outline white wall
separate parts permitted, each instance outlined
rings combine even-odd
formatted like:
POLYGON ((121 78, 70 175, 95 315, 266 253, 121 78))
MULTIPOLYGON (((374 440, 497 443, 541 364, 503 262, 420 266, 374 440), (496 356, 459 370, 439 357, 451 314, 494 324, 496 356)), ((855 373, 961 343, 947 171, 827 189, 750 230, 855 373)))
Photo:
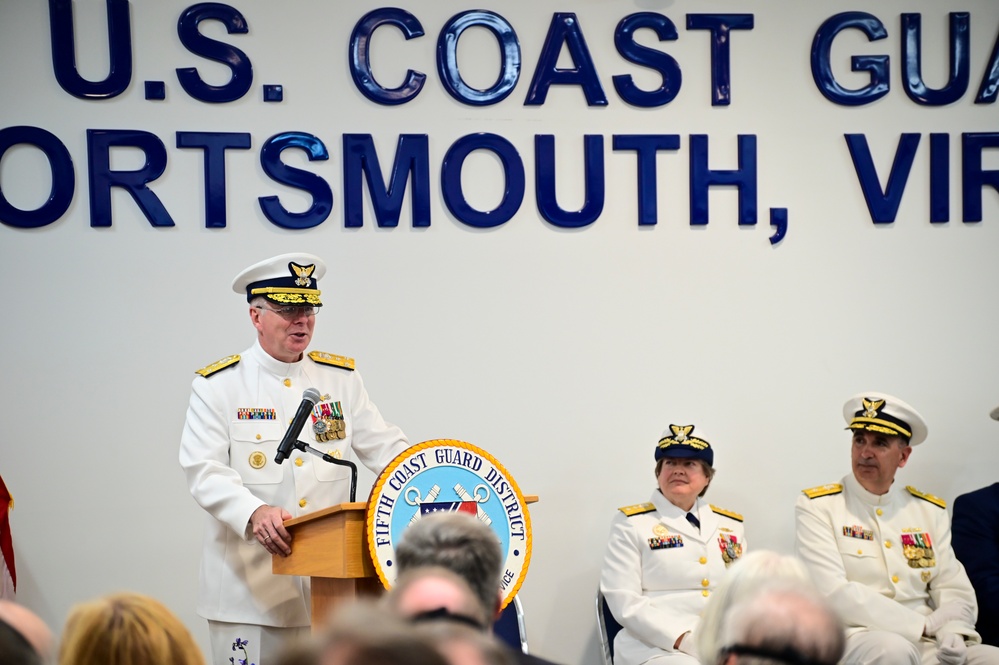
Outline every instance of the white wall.
MULTIPOLYGON (((539 503, 533 507, 534 555, 523 593, 533 649, 562 663, 599 663, 592 606, 609 521, 617 506, 646 500, 653 488, 652 446, 668 423, 695 423, 716 448, 718 475, 708 498, 746 515, 750 546, 792 550, 794 498, 799 489, 837 480, 850 470, 840 404, 857 391, 893 392, 922 410, 931 432, 899 479, 947 499, 996 480, 999 432, 986 413, 999 403, 999 358, 996 354, 999 196, 987 189, 983 223, 961 223, 960 133, 997 131, 996 107, 972 103, 999 27, 999 6, 992 0, 968 0, 956 8, 973 14, 970 92, 947 108, 917 107, 901 90, 899 14, 922 12, 927 83, 938 88, 946 81, 946 10, 930 0, 885 0, 873 11, 888 27, 890 37, 872 45, 854 32, 837 42, 836 72, 854 88, 864 81, 849 72, 849 55, 888 53, 892 64, 892 91, 876 104, 850 108, 827 102, 812 82, 808 61, 812 35, 824 19, 856 3, 638 0, 631 2, 493 3, 517 30, 525 55, 520 84, 507 101, 482 109, 460 105, 443 92, 432 60, 438 29, 452 14, 479 6, 451 0, 400 4, 421 18, 428 37, 406 43, 389 29, 375 35, 386 84, 408 66, 428 73, 428 86, 412 104, 379 108, 355 91, 347 70, 347 44, 354 22, 377 3, 233 0, 249 21, 250 34, 229 36, 207 24, 204 32, 242 48, 254 61, 254 87, 244 99, 213 106, 186 97, 172 71, 194 65, 221 84, 228 72, 185 51, 176 38, 175 21, 188 3, 131 1, 135 59, 132 86, 116 100, 82 101, 60 90, 52 75, 46 3, 0 2, 0 127, 31 124, 55 133, 71 151, 77 175, 75 201, 63 219, 35 231, 0 225, 0 284, 4 286, 0 363, 4 388, 0 472, 17 500, 12 519, 21 600, 58 628, 75 602, 118 589, 135 589, 162 598, 206 645, 204 622, 193 613, 203 515, 187 493, 176 453, 194 369, 250 344, 244 301, 229 291, 230 278, 244 266, 281 251, 315 251, 330 264, 314 347, 356 357, 375 402, 415 440, 464 439, 492 452, 539 503), (434 188, 432 227, 413 229, 407 207, 397 229, 376 229, 369 205, 362 229, 343 228, 340 139, 345 132, 373 134, 386 165, 400 133, 429 134, 434 188), (455 138, 479 131, 497 132, 515 144, 527 167, 527 196, 516 218, 489 232, 471 229, 448 215, 437 187, 441 159, 455 138), (167 144, 169 169, 151 186, 176 220, 176 228, 153 229, 127 195, 115 192, 112 228, 90 228, 86 129, 137 129, 153 132, 167 144), (311 164, 286 152, 285 160, 323 176, 335 190, 334 214, 315 230, 286 231, 265 220, 255 198, 278 193, 288 208, 304 209, 308 198, 265 177, 256 152, 268 136, 288 129, 315 133, 330 148, 331 161, 311 164), (630 72, 647 88, 659 79, 618 57, 611 38, 617 21, 635 11, 659 11, 674 20, 681 37, 661 47, 679 60, 685 80, 676 101, 661 109, 635 109, 615 96, 610 76, 630 72), (582 204, 582 135, 604 134, 608 197, 602 217, 584 230, 561 231, 541 219, 534 203, 533 135, 556 135, 560 203, 573 210, 582 204), (688 225, 689 134, 709 134, 713 168, 735 168, 736 135, 757 134, 761 223, 739 229, 734 191, 712 193, 709 226, 688 225), (579 90, 554 87, 543 107, 522 106, 552 14, 576 11, 611 104, 588 109, 579 90), (866 133, 884 183, 901 131, 924 134, 896 222, 877 228, 871 221, 842 134, 866 133), (174 148, 176 131, 246 131, 254 148, 228 155, 228 228, 205 229, 201 153, 174 148), (611 151, 611 134, 679 133, 681 150, 659 157, 659 225, 640 229, 636 223, 634 154, 611 151), (688 13, 754 12, 755 30, 732 34, 732 105, 711 107, 707 33, 685 30, 688 13), (950 132, 951 222, 929 224, 928 133, 950 132), (789 208, 788 237, 771 247, 767 208, 789 208), (143 80, 166 80, 166 101, 144 101, 143 80), (263 83, 283 83, 284 103, 260 103, 263 83)), ((50 176, 38 152, 20 146, 0 161, 0 188, 9 201, 27 210, 48 197, 50 176)), ((81 73, 103 79, 107 63, 103 1, 75 0, 81 73)), ((471 200, 485 209, 499 199, 495 162, 475 155, 464 178, 471 200)), ((480 56, 463 44, 463 67, 488 82, 496 51, 480 33, 480 56)), ((136 168, 135 155, 119 154, 115 168, 136 168)))

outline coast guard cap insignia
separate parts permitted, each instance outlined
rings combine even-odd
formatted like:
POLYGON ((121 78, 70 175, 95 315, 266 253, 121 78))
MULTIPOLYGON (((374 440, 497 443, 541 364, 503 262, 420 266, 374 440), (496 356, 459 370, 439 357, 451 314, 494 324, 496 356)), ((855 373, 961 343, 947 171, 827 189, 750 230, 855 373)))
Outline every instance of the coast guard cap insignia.
POLYGON ((416 444, 396 457, 378 477, 368 501, 366 530, 369 550, 378 575, 386 589, 393 587, 396 578, 395 547, 406 527, 429 514, 444 512, 463 512, 475 517, 491 528, 499 540, 504 557, 504 570, 501 581, 504 607, 511 601, 525 579, 532 552, 531 522, 525 499, 515 481, 501 464, 487 452, 469 443, 446 438, 416 444))
POLYGON ((879 411, 883 406, 886 400, 874 400, 874 401, 864 398, 863 400, 864 412, 864 416, 868 418, 875 418, 879 416, 879 411))
POLYGON ((312 281, 311 276, 316 267, 314 264, 306 266, 299 265, 293 262, 290 262, 290 266, 297 277, 294 284, 304 287, 308 287, 312 285, 312 281))

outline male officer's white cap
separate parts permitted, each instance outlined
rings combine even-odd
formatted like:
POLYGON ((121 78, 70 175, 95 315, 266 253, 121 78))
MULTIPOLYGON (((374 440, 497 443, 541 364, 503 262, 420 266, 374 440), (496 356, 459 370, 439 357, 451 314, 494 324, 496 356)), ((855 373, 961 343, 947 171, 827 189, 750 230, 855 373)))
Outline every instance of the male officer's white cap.
POLYGON ((326 272, 325 263, 316 255, 305 253, 291 253, 275 256, 250 266, 239 273, 233 280, 232 287, 236 293, 245 294, 249 302, 256 297, 262 296, 275 303, 283 305, 322 306, 318 281, 326 272))
POLYGON ((893 396, 877 392, 865 392, 852 397, 844 404, 843 414, 847 424, 847 429, 871 431, 901 437, 913 446, 920 444, 927 438, 927 426, 920 414, 912 407, 903 401, 893 396))

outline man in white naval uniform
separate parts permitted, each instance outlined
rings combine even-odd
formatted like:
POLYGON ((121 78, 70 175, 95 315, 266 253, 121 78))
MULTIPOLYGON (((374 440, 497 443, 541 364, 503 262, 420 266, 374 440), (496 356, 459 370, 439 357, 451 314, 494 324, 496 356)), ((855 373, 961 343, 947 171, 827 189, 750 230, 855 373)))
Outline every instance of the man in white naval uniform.
POLYGON ((729 565, 745 552, 743 516, 708 504, 702 498, 714 474, 712 448, 707 441, 693 433, 694 427, 671 425, 658 443, 655 451, 657 487, 648 503, 622 507, 613 519, 601 576, 600 588, 613 615, 622 626, 614 641, 614 661, 616 665, 635 665, 652 661, 683 665, 698 664, 694 635, 704 606, 729 565))
POLYGON ((978 607, 967 575, 951 548, 950 523, 943 500, 894 482, 897 470, 905 466, 914 446, 924 442, 928 431, 922 417, 911 406, 889 395, 871 392, 855 396, 846 402, 843 410, 848 429, 852 430, 852 472, 839 483, 806 490, 798 498, 796 509, 796 550, 810 571, 817 588, 826 595, 847 626, 847 646, 843 664, 913 665, 999 663, 999 648, 983 645, 974 627, 978 607))
POLYGON ((241 355, 229 356, 197 372, 181 441, 180 458, 193 497, 208 513, 200 575, 199 614, 208 620, 215 665, 228 665, 236 639, 248 643, 249 661, 264 665, 274 660, 284 641, 308 630, 310 619, 309 578, 271 574, 271 555, 289 555, 293 546, 283 521, 349 500, 349 470, 295 450, 282 465, 274 461, 278 445, 309 388, 315 388, 321 397, 297 438, 332 457, 348 460, 355 457, 377 473, 409 445, 401 429, 386 422, 369 398, 352 359, 316 351, 307 354, 321 302, 318 281, 326 270, 321 258, 308 254, 285 254, 260 262, 239 273, 232 288, 248 298, 250 320, 257 332, 256 342, 241 355))

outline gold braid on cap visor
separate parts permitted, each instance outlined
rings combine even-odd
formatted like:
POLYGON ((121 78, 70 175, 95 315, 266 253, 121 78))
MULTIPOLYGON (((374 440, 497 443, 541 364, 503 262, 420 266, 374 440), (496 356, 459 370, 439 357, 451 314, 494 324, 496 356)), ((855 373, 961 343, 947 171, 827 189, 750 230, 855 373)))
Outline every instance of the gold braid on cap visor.
POLYGON ((665 449, 677 445, 689 446, 698 450, 703 450, 711 446, 705 441, 695 437, 687 437, 682 440, 672 437, 663 437, 658 444, 658 448, 665 449))
POLYGON ((898 435, 900 434, 908 439, 912 436, 911 432, 901 425, 893 422, 875 418, 861 417, 858 416, 853 419, 847 429, 864 429, 891 435, 898 435))
POLYGON ((285 304, 303 304, 307 303, 313 305, 321 306, 320 295, 322 291, 314 289, 295 289, 280 287, 264 287, 250 290, 251 295, 263 295, 273 301, 285 304))

